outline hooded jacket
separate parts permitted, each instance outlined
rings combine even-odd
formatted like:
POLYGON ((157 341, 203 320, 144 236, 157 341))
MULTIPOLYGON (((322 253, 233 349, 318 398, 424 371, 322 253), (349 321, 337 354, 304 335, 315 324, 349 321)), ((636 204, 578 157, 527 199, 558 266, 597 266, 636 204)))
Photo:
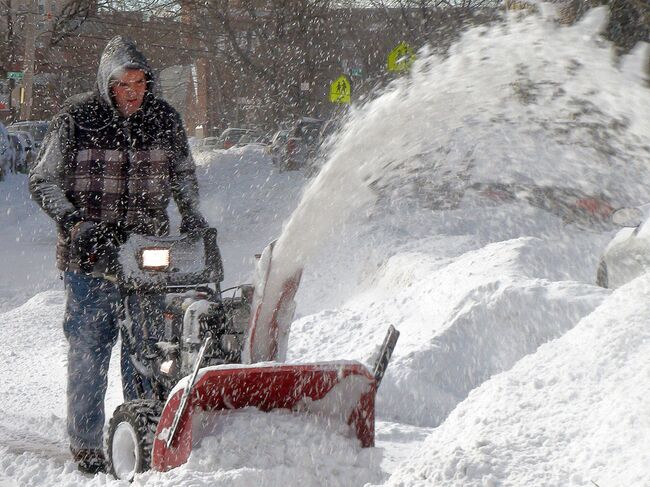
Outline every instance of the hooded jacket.
POLYGON ((30 176, 30 190, 34 199, 58 224, 57 265, 63 271, 79 271, 80 256, 73 254, 70 238, 70 222, 87 221, 107 224, 123 237, 132 233, 163 235, 169 232, 168 205, 173 196, 183 220, 181 227, 206 226, 199 210, 198 187, 194 163, 180 116, 167 102, 155 96, 152 70, 143 54, 138 51, 134 43, 121 37, 115 37, 107 45, 100 60, 95 91, 71 98, 53 120, 30 176), (117 110, 109 86, 125 69, 142 69, 147 77, 147 88, 140 110, 126 118, 117 110))

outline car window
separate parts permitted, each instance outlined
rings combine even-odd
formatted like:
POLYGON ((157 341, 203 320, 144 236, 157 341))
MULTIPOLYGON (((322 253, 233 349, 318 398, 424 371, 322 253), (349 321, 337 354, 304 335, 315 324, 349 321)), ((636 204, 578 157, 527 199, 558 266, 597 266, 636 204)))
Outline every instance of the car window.
POLYGON ((246 132, 240 131, 233 131, 228 134, 227 133, 226 139, 230 141, 236 141, 240 139, 245 133, 246 132))
POLYGON ((43 140, 44 139, 48 129, 48 125, 46 124, 39 124, 34 127, 34 129, 33 134, 35 138, 39 140, 43 140))
POLYGON ((35 142, 40 143, 44 138, 47 132, 49 123, 45 122, 18 122, 7 127, 10 132, 16 132, 21 131, 28 132, 33 138, 35 142))
POLYGON ((262 136, 261 134, 254 132, 250 132, 248 133, 244 133, 239 140, 240 143, 249 143, 258 141, 262 136))

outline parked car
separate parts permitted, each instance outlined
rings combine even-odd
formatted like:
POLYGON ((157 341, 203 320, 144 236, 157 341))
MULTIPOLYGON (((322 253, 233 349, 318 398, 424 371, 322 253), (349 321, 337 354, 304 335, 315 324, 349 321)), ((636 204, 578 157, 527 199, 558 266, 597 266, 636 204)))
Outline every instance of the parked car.
POLYGON ((228 149, 236 145, 244 134, 255 132, 251 129, 237 128, 226 128, 219 137, 219 141, 216 148, 221 149, 228 149))
POLYGON ((271 138, 270 142, 267 146, 265 150, 269 155, 274 156, 277 154, 286 143, 289 136, 289 129, 281 129, 276 132, 271 138))
POLYGON ((269 145, 273 136, 275 132, 271 131, 267 131, 260 136, 257 142, 257 143, 261 144, 265 146, 269 145))
POLYGON ((243 134, 239 139, 237 143, 236 142, 236 147, 241 147, 252 144, 263 145, 264 134, 255 131, 251 131, 243 134))
POLYGON ((24 146, 20 138, 17 134, 13 133, 8 133, 9 139, 12 146, 13 152, 11 164, 11 172, 15 173, 20 172, 27 172, 26 151, 24 146))
POLYGON ((198 140, 193 144, 193 149, 199 151, 210 151, 218 148, 219 142, 219 137, 206 137, 198 140))
POLYGON ((44 139, 50 124, 46 121, 23 121, 21 122, 15 122, 8 126, 7 128, 9 132, 28 132, 32 137, 34 145, 34 156, 36 156, 44 139))
POLYGON ((321 128, 319 135, 319 145, 321 145, 338 131, 341 127, 343 122, 343 118, 333 118, 324 122, 321 128))
POLYGON ((5 176, 10 172, 14 157, 13 154, 13 148, 11 142, 9 138, 9 134, 5 126, 0 122, 0 180, 4 179, 5 176))
POLYGON ((37 154, 34 141, 30 133, 21 131, 11 132, 17 136, 20 140, 25 152, 25 169, 30 170, 36 158, 37 154))
POLYGON ((607 246, 600 259, 596 279, 597 286, 615 289, 650 270, 650 205, 645 205, 639 208, 623 208, 616 211, 612 216, 612 222, 621 228, 607 246))
POLYGON ((325 121, 323 120, 307 117, 303 117, 289 130, 285 145, 281 145, 279 149, 274 155, 274 163, 283 170, 295 170, 305 166, 317 149, 319 140, 320 131, 325 121))

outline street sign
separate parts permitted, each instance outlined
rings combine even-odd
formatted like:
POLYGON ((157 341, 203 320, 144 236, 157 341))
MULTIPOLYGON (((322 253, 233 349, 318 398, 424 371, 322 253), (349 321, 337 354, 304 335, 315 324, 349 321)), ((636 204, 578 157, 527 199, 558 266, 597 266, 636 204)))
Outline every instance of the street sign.
POLYGON ((24 73, 19 71, 10 71, 8 72, 7 73, 7 79, 22 80, 24 77, 24 73))
POLYGON ((351 87, 350 83, 348 79, 345 75, 342 75, 332 83, 330 87, 329 99, 331 103, 345 104, 349 104, 351 101, 351 87))
POLYGON ((416 58, 412 48, 406 42, 401 42, 388 54, 388 71, 393 72, 401 72, 408 71, 416 58))
POLYGON ((361 77, 362 75, 362 68, 351 68, 350 71, 350 76, 357 77, 361 77))

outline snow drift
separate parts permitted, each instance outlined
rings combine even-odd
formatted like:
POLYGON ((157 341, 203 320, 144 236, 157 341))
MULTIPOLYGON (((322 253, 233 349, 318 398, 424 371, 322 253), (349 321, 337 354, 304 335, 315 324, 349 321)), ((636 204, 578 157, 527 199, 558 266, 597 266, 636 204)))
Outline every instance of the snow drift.
POLYGON ((650 298, 650 277, 644 276, 617 290, 595 311, 562 337, 541 347, 536 353, 523 359, 509 371, 495 377, 473 392, 425 442, 412 460, 403 464, 386 485, 395 486, 471 486, 574 485, 641 486, 650 484, 650 475, 647 467, 650 461, 650 420, 647 414, 650 404, 647 391, 650 386, 650 332, 647 325, 650 319, 650 310, 645 304, 650 298))

